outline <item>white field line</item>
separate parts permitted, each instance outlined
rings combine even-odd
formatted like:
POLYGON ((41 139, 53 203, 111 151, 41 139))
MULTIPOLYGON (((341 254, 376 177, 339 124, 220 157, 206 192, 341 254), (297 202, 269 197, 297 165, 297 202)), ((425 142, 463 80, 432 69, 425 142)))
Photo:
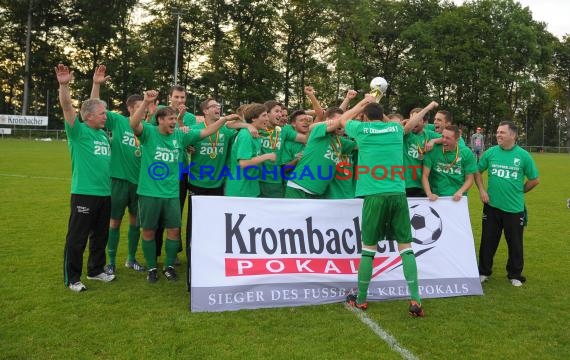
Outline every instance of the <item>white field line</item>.
POLYGON ((418 360, 418 358, 408 350, 400 345, 396 339, 379 325, 370 318, 364 311, 357 309, 345 304, 346 308, 351 311, 378 336, 389 345, 390 348, 401 355, 403 359, 410 360, 418 360))
POLYGON ((70 180, 70 178, 51 177, 39 176, 26 175, 16 174, 12 174, 0 173, 0 176, 10 177, 25 178, 32 179, 51 180, 70 180))

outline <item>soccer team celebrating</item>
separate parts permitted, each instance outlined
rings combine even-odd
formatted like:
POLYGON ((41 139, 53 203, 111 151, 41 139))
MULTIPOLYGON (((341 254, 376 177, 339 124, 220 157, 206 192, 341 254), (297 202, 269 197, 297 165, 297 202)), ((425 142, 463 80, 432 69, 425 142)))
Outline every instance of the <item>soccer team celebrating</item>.
POLYGON ((378 241, 388 238, 397 240, 404 275, 410 291, 409 314, 418 318, 425 315, 419 292, 417 264, 413 250, 407 197, 426 197, 432 202, 443 196, 459 201, 475 182, 484 205, 479 267, 481 283, 487 281, 491 275, 493 260, 503 230, 509 247, 507 275, 514 287, 524 284, 522 236, 526 213, 523 194, 538 185, 538 171, 530 154, 516 145, 517 129, 512 122, 501 122, 497 130, 497 145, 482 153, 479 161, 463 140, 450 112, 443 110, 436 111, 433 125, 425 123, 426 115, 438 106, 436 102, 412 110, 408 120, 396 114, 386 115, 376 96, 368 94, 352 108, 346 109, 357 92, 350 90, 340 107, 322 108, 312 87, 304 88, 313 110, 296 110, 287 118, 282 105, 275 100, 239 106, 235 114, 223 116, 217 99, 209 98, 200 104, 203 122, 187 111, 185 88, 177 85, 171 87, 168 106, 157 105, 158 92, 153 89, 126 99, 128 117, 107 110, 106 103, 98 98, 100 86, 110 79, 103 64, 95 69, 91 98, 82 103, 79 117, 73 107, 69 86, 74 74, 65 65, 55 67, 72 165, 71 210, 64 254, 64 284, 74 292, 87 290, 81 279, 84 251, 89 239, 88 279, 110 282, 116 277, 116 261, 121 222, 126 208, 129 216, 127 268, 147 273, 147 281, 154 284, 159 278, 157 258, 161 253, 165 232, 163 276, 170 281, 179 279, 175 265, 180 251, 184 248, 190 264, 192 207, 189 199, 185 246, 181 244, 181 217, 187 195, 311 199, 334 199, 363 198, 362 221, 362 254, 358 272, 358 292, 347 297, 347 304, 362 310, 368 308, 367 295, 378 241), (355 166, 364 169, 406 169, 395 176, 380 177, 374 171, 354 172, 355 166), (140 236, 145 265, 137 262, 136 255, 140 236), (487 190, 481 174, 486 171, 489 177, 487 190))

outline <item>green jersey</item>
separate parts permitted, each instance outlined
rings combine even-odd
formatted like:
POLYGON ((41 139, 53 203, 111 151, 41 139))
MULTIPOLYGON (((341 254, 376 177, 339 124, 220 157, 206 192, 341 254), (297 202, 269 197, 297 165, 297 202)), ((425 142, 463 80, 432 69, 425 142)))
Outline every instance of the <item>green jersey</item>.
MULTIPOLYGON (((182 119, 183 125, 189 127, 193 127, 197 124, 197 120, 195 115, 189 112, 185 112, 182 119)), ((191 155, 184 148, 182 160, 184 163, 184 165, 188 165, 190 161, 191 155)), ((158 124, 155 113, 150 120, 150 124, 157 126, 158 124)), ((157 110, 166 107, 166 105, 158 105, 157 110)), ((179 125, 177 120, 175 127, 178 129, 179 125)))
POLYGON ((129 122, 129 118, 114 112, 106 111, 107 117, 106 128, 112 132, 111 143, 112 152, 111 159, 111 177, 114 178, 126 180, 134 184, 138 184, 138 180, 140 171, 140 158, 141 154, 139 141, 135 136, 129 122))
POLYGON ((260 193, 259 179, 260 173, 259 166, 254 166, 243 168, 239 167, 239 160, 248 160, 261 155, 261 143, 259 138, 254 138, 247 129, 242 129, 238 134, 232 146, 231 155, 230 166, 229 166, 231 174, 226 180, 225 196, 248 197, 257 197, 260 193))
POLYGON ((358 167, 367 170, 367 172, 361 171, 356 180, 356 196, 361 197, 369 195, 405 193, 405 187, 403 159, 403 143, 404 129, 400 123, 376 121, 372 122, 362 122, 354 120, 349 120, 346 126, 345 131, 347 135, 355 139, 359 149, 358 154, 358 167))
POLYGON ((311 131, 302 157, 295 170, 295 174, 291 174, 292 179, 290 181, 307 190, 313 194, 320 195, 324 194, 328 186, 334 178, 336 171, 336 166, 342 159, 343 147, 343 141, 337 136, 326 132, 327 124, 323 122, 315 125, 311 131))
POLYGON ((190 130, 187 134, 178 129, 174 129, 174 133, 166 135, 160 133, 158 127, 143 122, 143 130, 139 138, 141 143, 142 151, 142 156, 139 180, 139 184, 137 193, 140 195, 161 198, 179 198, 179 190, 180 164, 182 161, 182 155, 186 147, 194 144, 200 140, 200 130, 190 130))
MULTIPOLYGON (((192 155, 192 165, 190 169, 189 179, 189 183, 195 186, 203 188, 216 188, 222 186, 224 181, 224 177, 219 175, 227 162, 229 145, 236 133, 236 131, 227 127, 224 125, 214 134, 204 138, 196 144, 196 151, 192 155)), ((201 130, 207 127, 204 122, 194 126, 192 129, 201 130)))
POLYGON ((261 130, 259 131, 261 147, 261 154, 276 153, 276 161, 265 161, 263 164, 264 169, 260 181, 271 183, 282 183, 283 181, 280 175, 280 169, 282 150, 282 145, 286 142, 295 140, 297 133, 291 125, 288 124, 283 127, 276 127, 271 130, 261 130))
POLYGON ((433 124, 427 123, 426 125, 425 123, 424 130, 428 130, 434 132, 435 132, 435 125, 433 124))
POLYGON ((477 165, 475 157, 469 148, 457 146, 455 151, 444 151, 442 144, 438 144, 424 157, 424 166, 431 169, 430 174, 429 181, 432 192, 440 196, 452 196, 464 185, 466 175, 473 174, 477 171, 477 165))
POLYGON ((286 141, 282 147, 282 151, 280 159, 280 165, 283 166, 297 158, 297 156, 302 155, 305 148, 305 144, 294 141, 286 141))
POLYGON ((512 149, 508 150, 503 149, 499 146, 493 146, 484 152, 479 162, 478 169, 480 173, 488 170, 488 185, 489 205, 509 213, 518 213, 524 211, 524 178, 531 180, 538 178, 539 174, 533 158, 528 152, 517 145, 515 145, 512 149))
POLYGON ((352 199, 355 197, 354 164, 354 149, 356 148, 356 144, 354 141, 341 137, 343 153, 340 161, 337 165, 335 169, 336 170, 334 178, 330 183, 324 195, 324 198, 329 199, 352 199))
POLYGON ((80 195, 111 196, 110 163, 111 165, 111 150, 109 140, 105 131, 101 129, 93 129, 76 117, 72 127, 65 120, 65 128, 68 139, 68 149, 71 156, 72 170, 71 193, 80 195))
POLYGON ((403 155, 404 165, 406 167, 405 178, 406 188, 422 188, 422 184, 421 182, 423 162, 424 156, 427 154, 425 148, 427 143, 432 139, 437 137, 435 132, 427 130, 425 130, 420 133, 415 133, 411 131, 404 135, 404 151, 403 155))

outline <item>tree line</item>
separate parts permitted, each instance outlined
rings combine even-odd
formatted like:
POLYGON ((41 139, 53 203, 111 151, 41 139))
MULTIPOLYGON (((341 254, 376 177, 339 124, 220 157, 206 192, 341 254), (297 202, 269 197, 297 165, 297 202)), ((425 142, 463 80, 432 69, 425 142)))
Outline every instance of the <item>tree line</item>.
POLYGON ((337 0, 108 0, 100 2, 89 0, 0 0, 0 32, 3 36, 0 51, 0 114, 20 114, 24 112, 23 90, 26 82, 29 90, 26 114, 50 115, 50 128, 62 128, 63 120, 57 101, 57 86, 53 73, 54 64, 65 63, 75 70, 74 97, 82 100, 89 96, 92 73, 97 64, 105 64, 112 78, 110 83, 100 94, 113 110, 124 110, 123 101, 131 94, 150 88, 158 89, 164 102, 168 88, 173 84, 175 63, 177 82, 188 89, 189 107, 193 108, 207 97, 214 96, 222 102, 226 111, 244 103, 278 99, 291 109, 307 107, 303 91, 305 85, 313 85, 324 105, 337 105, 349 88, 367 92, 371 79, 379 75, 391 83, 382 102, 388 111, 406 114, 413 108, 435 100, 451 111, 468 134, 479 126, 492 133, 501 120, 513 120, 521 126, 522 142, 531 145, 558 146, 559 134, 563 146, 570 146, 570 36, 560 40, 546 30, 546 24, 534 20, 529 9, 512 0, 475 0, 458 6, 447 0, 362 0, 349 2, 337 0), (29 67, 26 73, 26 48, 29 27, 29 67), (178 58, 175 62, 178 24, 178 58))

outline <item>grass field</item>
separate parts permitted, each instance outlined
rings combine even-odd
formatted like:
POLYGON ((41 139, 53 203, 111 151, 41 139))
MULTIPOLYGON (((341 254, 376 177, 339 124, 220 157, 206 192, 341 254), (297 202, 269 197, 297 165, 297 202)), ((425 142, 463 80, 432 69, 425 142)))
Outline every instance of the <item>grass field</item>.
MULTIPOLYGON (((402 357, 341 304, 217 313, 189 313, 189 299, 184 282, 170 283, 161 280, 154 286, 148 286, 142 274, 120 268, 117 281, 107 284, 85 280, 89 291, 77 294, 64 288, 62 280, 62 255, 69 211, 70 161, 65 142, 40 142, 0 139, 0 229, 1 233, 0 266, 4 273, 0 282, 0 358, 7 359, 170 359, 397 359, 402 357)), ((370 304, 367 316, 398 340, 399 344, 420 359, 568 359, 570 355, 570 305, 568 288, 570 264, 570 209, 566 209, 566 199, 570 197, 570 155, 534 155, 540 171, 541 184, 527 196, 530 222, 525 235, 525 271, 528 281, 522 288, 513 288, 505 277, 506 247, 503 240, 496 258, 493 277, 484 286, 485 296, 424 300, 427 317, 419 319, 409 318, 405 301, 378 302, 370 304)), ((477 250, 480 234, 481 207, 477 191, 470 191, 470 210, 477 250)), ((126 229, 124 225, 119 246, 118 261, 126 257, 126 229)))

